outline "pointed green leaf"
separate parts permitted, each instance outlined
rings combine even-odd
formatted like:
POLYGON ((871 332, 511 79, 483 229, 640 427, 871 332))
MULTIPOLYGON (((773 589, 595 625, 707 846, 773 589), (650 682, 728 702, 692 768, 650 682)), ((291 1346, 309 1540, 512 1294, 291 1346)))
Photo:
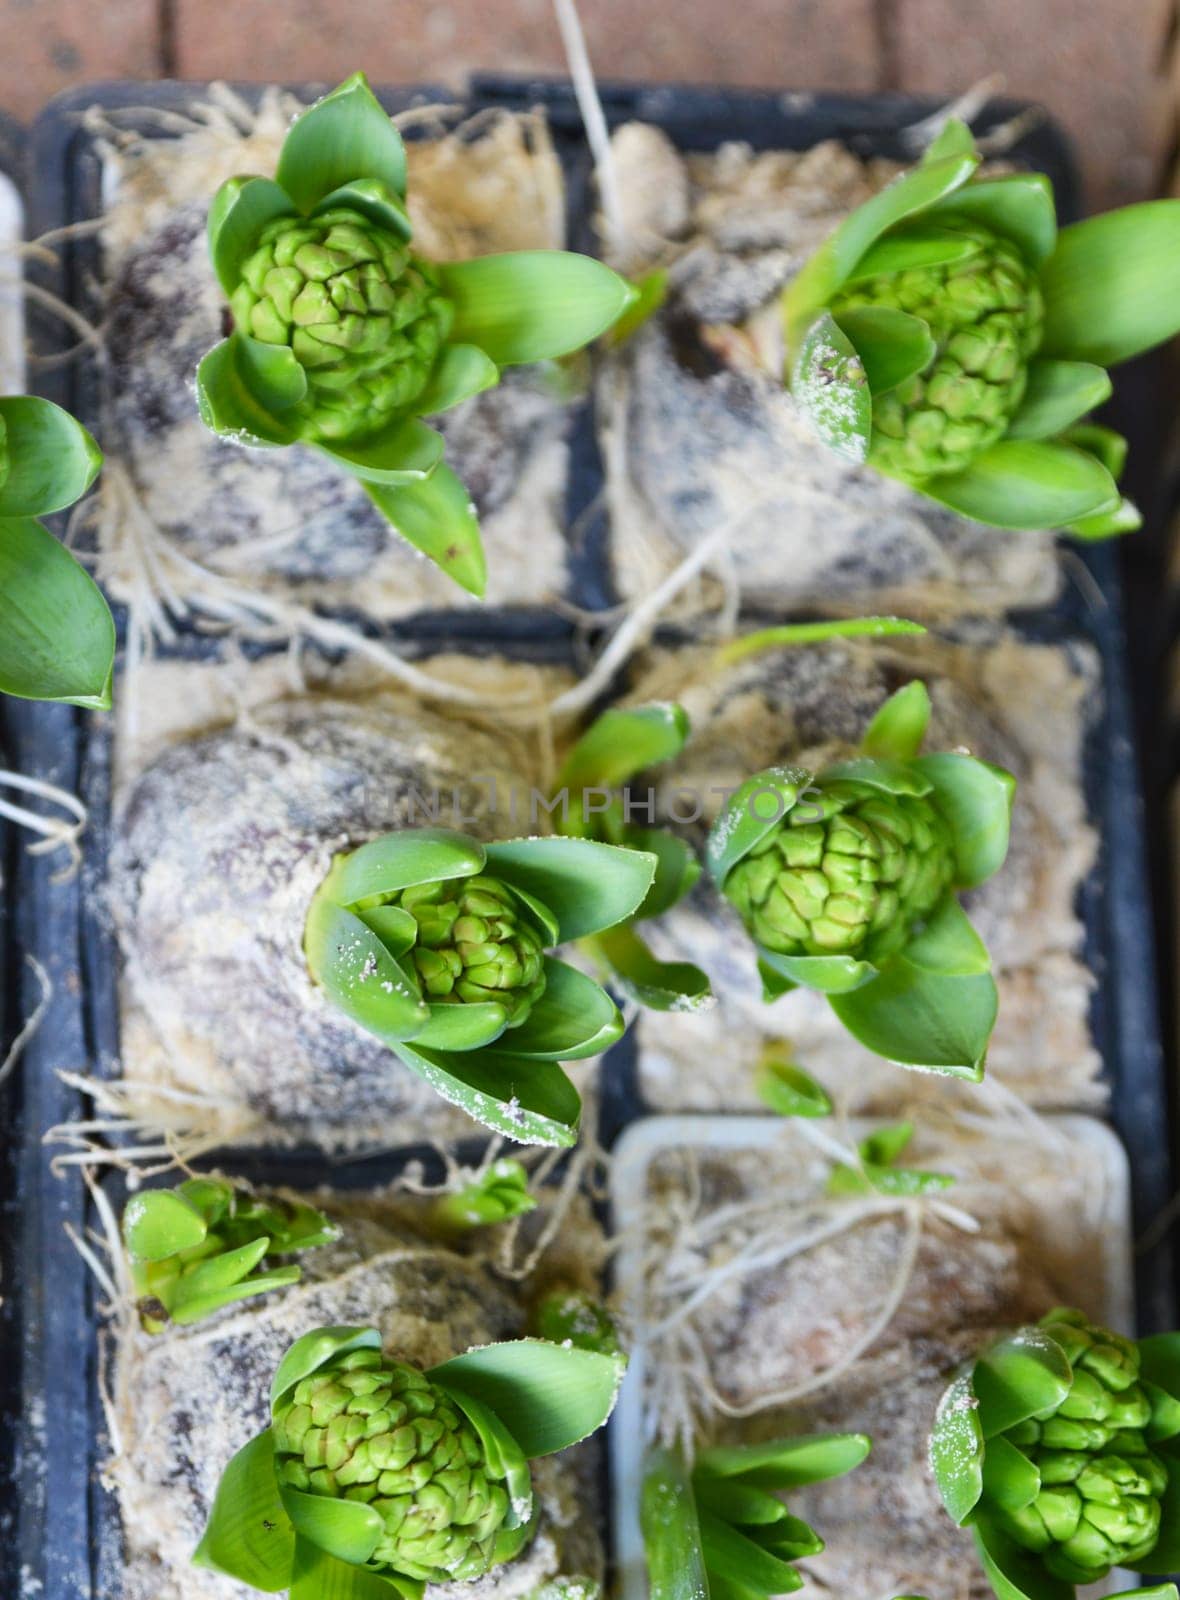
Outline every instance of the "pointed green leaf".
POLYGON ((363 73, 358 72, 298 117, 287 134, 278 160, 277 181, 305 213, 327 195, 357 179, 377 179, 396 195, 404 197, 406 184, 406 159, 401 137, 373 94, 363 73))
POLYGON ((868 1457, 872 1440, 864 1433, 832 1433, 788 1437, 747 1445, 713 1447, 699 1453, 697 1463, 699 1468, 715 1476, 740 1478, 744 1482, 772 1490, 786 1490, 840 1477, 855 1469, 868 1457))
POLYGON ((793 1567, 702 1506, 698 1502, 698 1518, 707 1571, 711 1573, 715 1570, 740 1585, 748 1585, 759 1594, 779 1596, 790 1593, 802 1586, 802 1578, 793 1567))
POLYGON ((742 784, 726 802, 711 830, 705 848, 705 866, 718 887, 724 889, 725 881, 732 869, 753 850, 795 805, 812 780, 812 772, 798 767, 773 767, 758 773, 742 784))
POLYGON ((665 304, 669 277, 667 269, 657 267, 630 285, 635 292, 633 299, 603 336, 608 348, 617 348, 633 336, 665 304))
POLYGON ((207 236, 211 260, 220 285, 227 300, 231 298, 241 282, 241 266, 257 247, 260 232, 269 223, 281 217, 298 215, 298 209, 290 197, 278 184, 267 178, 247 175, 231 178, 220 187, 211 203, 207 224, 207 236))
POLYGON ((1127 1591, 1120 1591, 1116 1594, 1107 1597, 1107 1600, 1180 1600, 1176 1586, 1169 1581, 1154 1585, 1146 1585, 1127 1591))
POLYGON ((333 1004, 347 1016, 387 1044, 414 1037, 431 1017, 428 1006, 397 960, 389 954, 383 943, 355 914, 331 902, 321 893, 314 899, 306 924, 304 946, 311 977, 323 987, 333 1004))
POLYGON ((592 953, 601 959, 609 969, 614 986, 628 998, 648 1009, 686 1014, 710 1009, 715 1002, 707 975, 694 965, 683 962, 662 962, 656 958, 631 925, 620 926, 594 936, 588 942, 592 953))
POLYGON ((371 1557, 385 1529, 380 1513, 372 1506, 358 1501, 305 1492, 280 1484, 279 1493, 282 1504, 297 1534, 319 1549, 348 1564, 361 1565, 371 1557))
POLYGON ((398 1056, 447 1101, 458 1106, 478 1122, 521 1143, 568 1148, 575 1144, 582 1103, 575 1088, 556 1062, 525 1060, 512 1054, 510 1048, 487 1048, 470 1052, 442 1052, 402 1042, 394 1047, 398 1056))
POLYGON ((535 1514, 532 1480, 526 1455, 503 1419, 478 1397, 465 1391, 461 1382, 451 1384, 437 1366, 431 1372, 431 1380, 449 1395, 472 1424, 483 1448, 490 1476, 504 1479, 509 1503, 504 1526, 509 1531, 529 1526, 535 1514))
POLYGON ((1143 525, 1143 518, 1135 503, 1123 497, 1115 509, 1080 519, 1065 525, 1063 530, 1072 537, 1089 542, 1096 542, 1138 531, 1143 525))
POLYGON ((998 1600, 1077 1600, 1074 1585, 1052 1576, 1038 1557, 1016 1545, 988 1518, 981 1516, 972 1528, 984 1571, 998 1600))
POLYGON ((886 1166, 899 1159, 911 1142, 914 1130, 912 1122, 903 1121, 895 1124, 888 1124, 877 1128, 859 1143, 859 1152, 867 1163, 886 1166))
POLYGON ((930 793, 931 783, 918 769, 913 762, 860 756, 833 765, 825 769, 821 776, 823 786, 837 785, 843 780, 871 786, 889 794, 914 797, 922 797, 930 793))
POLYGON ((980 239, 948 229, 917 224, 883 236, 866 251, 846 280, 847 287, 881 275, 890 275, 914 269, 959 263, 979 254, 983 244, 980 239))
POLYGON ((1010 1511, 1019 1511, 1031 1504, 1041 1490, 1041 1474, 1033 1462, 1001 1435, 993 1438, 987 1444, 983 1465, 983 1488, 985 1500, 989 1507, 1010 1511))
POLYGON ((643 902, 654 881, 656 858, 648 853, 582 839, 564 838, 529 838, 495 843, 487 847, 488 870, 542 902, 557 918, 562 943, 615 926, 630 917, 643 902))
POLYGON ((791 956, 772 951, 759 945, 757 949, 760 962, 786 979, 792 984, 828 994, 844 994, 861 987, 877 976, 877 968, 871 963, 846 955, 814 956, 791 956))
POLYGON ((927 323, 920 318, 894 308, 866 306, 842 310, 835 320, 859 356, 873 398, 884 394, 926 370, 937 354, 937 345, 927 323))
POLYGON ((391 904, 356 908, 356 915, 381 941, 389 953, 396 958, 410 950, 416 942, 418 925, 412 914, 397 906, 391 904))
POLYGON ((532 1338, 479 1347, 430 1369, 430 1377, 451 1391, 475 1398, 497 1415, 529 1460, 550 1455, 581 1441, 603 1425, 612 1412, 623 1374, 618 1357, 532 1338))
POLYGON ((135 1262, 156 1262, 200 1245, 207 1236, 208 1226, 201 1213, 179 1193, 168 1190, 152 1190, 131 1195, 125 1207, 122 1222, 123 1240, 129 1255, 135 1262))
POLYGON ((274 1469, 274 1439, 268 1428, 235 1454, 221 1476, 204 1533, 192 1559, 194 1566, 226 1574, 253 1588, 274 1594, 287 1588, 291 1584, 295 1550, 295 1533, 280 1500, 274 1469))
POLYGON ((102 453, 89 432, 61 407, 36 396, 0 397, 0 436, 6 445, 8 469, 0 485, 0 518, 37 517, 72 505, 87 492, 102 466, 102 453))
POLYGON ((948 893, 905 947, 904 954, 906 961, 926 972, 951 976, 967 976, 989 972, 992 966, 986 946, 973 927, 966 913, 953 894, 948 893))
POLYGON ((1180 1401, 1180 1333, 1166 1333, 1146 1337, 1138 1341, 1142 1377, 1172 1402, 1165 1407, 1160 1400, 1153 1409, 1158 1411, 1160 1415, 1154 1415, 1148 1430, 1148 1437, 1156 1439, 1168 1438, 1180 1432, 1180 1425, 1172 1425, 1176 1420, 1176 1406, 1180 1401), (1168 1420, 1162 1429, 1159 1425, 1164 1417, 1168 1420))
POLYGON ((1054 529, 1117 506, 1120 497, 1113 479, 1096 457, 1058 442, 1004 439, 982 452, 964 472, 923 480, 921 491, 962 515, 992 526, 1016 530, 1054 529))
POLYGON ((655 856, 657 864, 652 886, 635 915, 635 920, 644 920, 660 916, 678 902, 696 886, 701 874, 701 865, 694 853, 682 839, 661 829, 636 827, 627 829, 623 842, 627 847, 644 851, 655 856))
POLYGON ((1111 380, 1104 369, 1091 363, 1048 359, 1033 359, 1028 368, 1028 384, 1022 401, 1007 430, 1006 438, 1041 440, 1050 439, 1105 402, 1112 392, 1111 380))
POLYGON ((1007 770, 972 757, 951 752, 918 757, 913 763, 931 783, 938 809, 951 826, 956 865, 956 886, 963 889, 979 886, 999 870, 1007 856, 1011 811, 1017 782, 1007 770))
POLYGON ((770 1004, 800 986, 760 959, 757 964, 758 971, 762 986, 762 999, 764 1003, 770 1004))
POLYGON ((306 373, 289 346, 264 343, 239 332, 234 340, 238 371, 255 401, 270 415, 277 418, 284 412, 299 404, 306 397, 308 386, 306 373))
POLYGON ((595 788, 616 788, 643 771, 675 758, 686 744, 690 732, 687 713, 679 705, 668 702, 631 708, 613 707, 604 711, 574 745, 560 768, 556 783, 572 792, 595 788))
POLYGON ((1070 444, 1096 457, 1107 470, 1116 482, 1121 478, 1125 468, 1128 448, 1126 439, 1112 429, 1092 422, 1082 422, 1063 431, 1060 442, 1070 444))
POLYGON ((978 1504, 983 1490, 984 1438, 970 1375, 962 1372, 953 1380, 939 1401, 929 1443, 929 1462, 945 1508, 956 1524, 963 1527, 978 1504))
POLYGON ((918 755, 926 734, 931 710, 929 693, 924 682, 915 679, 890 696, 873 717, 861 741, 861 751, 868 758, 908 762, 918 755))
POLYGON ((171 1296, 170 1321, 179 1326, 191 1325, 201 1321, 226 1306, 278 1289, 288 1287, 300 1281, 303 1270, 296 1264, 253 1276, 241 1282, 197 1292, 191 1289, 187 1278, 181 1279, 171 1296))
POLYGON ((678 1453, 657 1447, 647 1457, 641 1494, 640 1517, 648 1569, 650 1600, 710 1600, 710 1587, 705 1569, 695 1498, 688 1470, 678 1453))
POLYGON ((929 972, 908 963, 903 955, 893 959, 875 980, 847 994, 829 994, 829 1002, 844 1027, 868 1049, 890 1061, 978 1081, 982 1078, 987 1046, 995 1022, 998 1001, 995 984, 990 974, 947 976, 929 972))
POLYGON ((258 366, 244 350, 244 337, 235 333, 213 348, 203 359, 197 368, 196 383, 199 410, 203 422, 214 432, 240 444, 259 447, 288 445, 297 441, 298 429, 269 412, 250 386, 252 380, 257 378, 258 366))
POLYGON ((428 480, 442 459, 444 448, 442 437, 415 417, 396 419, 382 430, 355 441, 327 444, 320 441, 315 448, 365 483, 391 487, 418 486, 428 480))
POLYGON ((362 479, 367 493, 394 529, 415 548, 434 562, 445 574, 474 596, 482 599, 486 586, 486 562, 477 513, 466 486, 444 462, 440 462, 425 480, 392 486, 362 479))
POLYGON ((443 265, 440 269, 442 290, 453 302, 455 316, 450 337, 456 342, 478 345, 497 366, 521 364, 559 357, 584 347, 613 325, 636 297, 629 283, 602 263, 585 256, 557 250, 536 250, 481 257, 443 265))
POLYGON ((984 1437, 989 1440, 1039 1413, 1050 1411, 1068 1395, 1072 1380, 1072 1368, 1061 1347, 1046 1329, 1031 1325, 995 1342, 981 1353, 974 1366, 973 1381, 984 1437))
POLYGON ((538 1060, 576 1060, 598 1054, 620 1038, 624 1029, 623 1019, 613 1001, 594 980, 575 968, 547 955, 543 959, 546 982, 545 990, 524 1021, 512 1029, 504 1041, 504 1048, 523 1058, 538 1060))
POLYGON ((373 177, 348 182, 327 195, 315 205, 310 214, 315 217, 342 207, 361 213, 369 222, 392 233, 404 243, 408 243, 412 237, 412 228, 402 194, 395 192, 384 182, 373 177))
POLYGON ((481 1048, 493 1042, 504 1033, 509 1014, 506 1006, 491 1002, 457 1004, 438 1003, 430 1005, 430 1019, 413 1038, 418 1045, 444 1051, 466 1051, 481 1048))
POLYGON ((829 312, 821 312, 801 338, 798 355, 790 371, 790 389, 818 437, 841 457, 858 464, 866 460, 872 431, 872 392, 864 364, 853 342, 829 312))
POLYGON ((718 649, 715 658, 718 664, 729 665, 771 648, 821 642, 834 638, 916 636, 923 635, 928 631, 920 623, 893 617, 865 617, 793 624, 779 625, 738 636, 718 649))
POLYGON ((192 1267, 176 1285, 180 1299, 207 1293, 213 1293, 238 1284, 264 1259, 270 1246, 269 1236, 265 1235, 231 1250, 223 1250, 192 1267))
POLYGON ((921 165, 928 166, 953 157, 978 155, 977 147, 968 123, 957 117, 951 116, 946 118, 945 122, 922 156, 921 165))
POLYGON ((1157 1384, 1141 1377, 1141 1385, 1152 1407, 1152 1417, 1143 1432, 1149 1443, 1175 1439, 1180 1433, 1180 1397, 1164 1389, 1157 1384))
POLYGON ((306 1539, 296 1539, 294 1571, 289 1600, 422 1600, 423 1582, 347 1564, 318 1549, 306 1539))
POLYGON ((116 637, 113 619, 101 591, 75 558, 44 526, 29 517, 0 520, 0 692, 20 698, 68 703, 101 711, 110 707, 116 637))
POLYGON ((481 874, 487 859, 485 847, 466 833, 444 828, 419 828, 383 835, 336 859, 323 891, 339 904, 357 910, 405 888, 421 884, 481 874))
POLYGON ((501 379, 499 369, 483 350, 472 344, 450 343, 445 346, 436 363, 425 388, 413 403, 417 415, 430 415, 445 412, 477 394, 497 385, 501 379))
POLYGON ((1045 175, 1037 173, 1019 173, 975 180, 931 207, 928 221, 950 227, 960 221, 982 226, 1013 241, 1031 267, 1039 266, 1051 255, 1057 240, 1056 207, 1051 183, 1045 175))
POLYGON ((304 1379, 311 1376, 333 1357, 361 1349, 382 1349, 380 1332, 374 1327, 350 1326, 327 1326, 312 1331, 295 1340, 286 1352, 272 1378, 270 1401, 272 1413, 288 1392, 304 1379))
POLYGON ((1042 355, 1091 361, 1105 367, 1124 361, 1180 333, 1180 200, 1157 200, 1112 211, 1067 227, 1059 233, 1056 250, 1042 268, 1041 281, 1045 304, 1045 319, 1041 350, 1042 355))
POLYGON ((820 1084, 800 1066, 770 1049, 764 1054, 757 1070, 755 1086, 760 1098, 769 1109, 781 1115, 820 1118, 832 1115, 832 1103, 820 1084))

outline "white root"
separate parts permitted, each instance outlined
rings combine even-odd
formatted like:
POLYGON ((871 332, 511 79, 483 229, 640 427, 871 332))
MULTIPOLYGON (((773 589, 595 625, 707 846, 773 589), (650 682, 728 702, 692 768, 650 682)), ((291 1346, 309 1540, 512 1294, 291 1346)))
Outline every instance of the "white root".
POLYGON ((0 1087, 9 1078, 19 1062, 27 1045, 35 1035, 47 1012, 53 996, 53 984, 41 962, 27 952, 24 959, 38 981, 40 992, 36 1005, 19 1030, 0 1062, 0 1087))
POLYGON ((554 0, 554 8, 570 72, 572 84, 592 156, 602 204, 605 229, 611 254, 618 254, 624 242, 623 212, 617 174, 609 132, 575 0, 554 0))
POLYGON ((34 778, 9 770, 0 770, 0 789, 6 788, 43 799, 67 812, 68 818, 48 816, 6 799, 0 794, 0 816, 38 835, 38 841, 28 846, 29 855, 44 855, 64 847, 70 859, 52 879, 54 883, 65 881, 75 872, 83 857, 79 841, 88 821, 88 810, 80 799, 68 791, 45 780, 34 778))

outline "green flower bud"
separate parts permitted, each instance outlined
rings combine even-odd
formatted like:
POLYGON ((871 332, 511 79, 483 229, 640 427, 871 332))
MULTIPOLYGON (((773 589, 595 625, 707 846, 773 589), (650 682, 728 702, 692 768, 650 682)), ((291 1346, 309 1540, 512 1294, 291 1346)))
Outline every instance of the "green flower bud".
POLYGON ((866 307, 898 309, 925 320, 937 348, 926 369, 890 391, 874 397, 870 462, 907 482, 961 471, 982 451, 1002 437, 1025 392, 1028 362, 1040 344, 1044 308, 1037 281, 1013 246, 982 229, 971 235, 979 246, 977 253, 959 262, 880 275, 852 285, 832 304, 833 315, 866 307))
POLYGON ((309 1493, 364 1502, 379 1513, 384 1529, 369 1566, 431 1583, 479 1578, 495 1564, 495 1539, 509 1517, 510 1505, 501 1463, 491 1462, 474 1428, 452 1400, 420 1372, 368 1348, 341 1353, 300 1382, 272 1413, 277 1473, 280 1484, 309 1493))
POLYGON ((1167 1466, 1150 1448, 1142 1431, 1152 1421, 1152 1402, 1139 1381, 1140 1355, 1134 1343, 1091 1323, 1078 1313, 1054 1312, 1041 1323, 1060 1346, 1073 1371, 1069 1390, 1051 1413, 1009 1429, 1004 1436, 1027 1456, 1040 1473, 1041 1489, 1031 1505, 1017 1511, 994 1505, 990 1511, 1015 1543, 1044 1557, 1047 1570, 1071 1584, 1100 1580, 1112 1566, 1134 1561, 1153 1547, 1159 1534, 1162 1498, 1168 1483, 1167 1466))
POLYGON ((787 955, 855 955, 878 961, 902 948, 917 922, 930 913, 953 881, 953 853, 948 825, 928 798, 889 794, 861 782, 840 780, 821 785, 818 795, 813 790, 731 871, 724 888, 754 938, 768 949, 787 955))
POLYGON ((258 246, 242 265, 240 283, 230 302, 237 329, 263 343, 289 345, 308 378, 308 394, 293 410, 308 440, 347 441, 372 433, 412 405, 425 387, 453 320, 450 302, 441 294, 435 269, 414 256, 398 236, 345 205, 311 219, 280 218, 260 231, 258 246))
POLYGON ((0 488, 8 479, 10 468, 10 455, 8 443, 6 422, 0 416, 0 488))
POLYGON ((480 875, 413 886, 394 896, 391 902, 412 914, 418 927, 417 940, 410 953, 424 993, 432 1003, 475 1003, 493 1001, 509 1009, 509 1027, 522 1023, 544 991, 546 982, 543 939, 519 912, 513 892, 492 876, 480 875))

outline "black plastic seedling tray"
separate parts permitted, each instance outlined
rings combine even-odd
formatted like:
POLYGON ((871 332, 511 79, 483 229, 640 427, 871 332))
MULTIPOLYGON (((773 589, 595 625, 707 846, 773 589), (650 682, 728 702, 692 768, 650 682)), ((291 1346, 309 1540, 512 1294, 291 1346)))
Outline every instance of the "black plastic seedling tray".
MULTIPOLYGON (((18 1519, 13 1537, 0 1540, 0 1593, 35 1600, 117 1600, 120 1530, 116 1509, 97 1481, 105 1444, 98 1397, 97 1289, 64 1231, 87 1226, 87 1197, 77 1174, 54 1177, 42 1136, 49 1127, 85 1114, 83 1098, 57 1076, 62 1068, 104 1076, 115 1070, 118 1042, 115 953, 92 899, 105 874, 109 795, 109 731, 104 721, 63 708, 10 705, 10 758, 21 770, 83 792, 92 813, 87 869, 82 879, 53 884, 54 862, 21 855, 14 861, 17 947, 38 956, 55 984, 55 1003, 24 1057, 19 1083, 16 1155, 20 1206, 10 1252, 21 1269, 2 1286, 20 1321, 19 1359, 0 1372, 0 1387, 12 1377, 20 1398, 18 1519)), ((1112 1115, 1132 1157, 1136 1225, 1142 1232, 1171 1195, 1166 1106, 1157 1017, 1153 944, 1144 870, 1143 814, 1134 753, 1118 563, 1113 550, 1098 548, 1082 557, 1103 598, 1071 583, 1055 607, 1015 619, 1030 638, 1091 640, 1103 661, 1103 689, 1086 755, 1086 797, 1102 838, 1102 859, 1082 893, 1088 961, 1097 978, 1092 1021, 1111 1087, 1112 1115)), ((825 138, 842 138, 861 154, 906 155, 900 131, 937 107, 934 100, 611 86, 603 90, 608 119, 655 121, 685 148, 704 149, 735 138, 763 147, 805 147, 825 138)), ((33 130, 33 234, 96 216, 100 205, 98 154, 79 116, 89 105, 144 115, 143 125, 200 97, 204 85, 109 85, 72 93, 54 104, 33 130)), ((574 629, 550 613, 454 613, 414 619, 389 633, 426 651, 446 645, 561 657, 576 646, 574 629)), ((589 248, 593 188, 579 121, 568 85, 481 77, 474 83, 471 105, 546 105, 566 172, 573 243, 589 248)), ((317 1151, 249 1151, 225 1163, 258 1179, 306 1185, 330 1177, 344 1185, 387 1183, 404 1159, 404 1151, 336 1164, 317 1151)), ((601 1122, 609 1139, 645 1110, 635 1091, 633 1041, 624 1041, 610 1057, 601 1122)), ((1069 152, 1054 127, 1042 123, 1023 139, 1015 155, 1052 175, 1065 216, 1077 209, 1069 152)), ((570 599, 596 610, 612 601, 604 527, 596 524, 572 566, 570 599)), ((1159 1246, 1138 1263, 1139 1313, 1144 1330, 1175 1321, 1169 1252, 1159 1246)), ((67 247, 53 287, 83 309, 91 309, 98 262, 94 241, 80 238, 67 247)), ((571 518, 594 501, 600 470, 588 413, 575 431, 571 518)), ((93 422, 97 393, 94 376, 76 364, 46 373, 44 391, 93 422)), ((217 655, 217 640, 189 635, 174 653, 203 660, 217 655)), ((36 1001, 31 982, 12 964, 24 1012, 36 1001)), ((1000 101, 980 120, 985 130, 1019 109, 1000 101)), ((39 319, 44 349, 60 346, 60 329, 39 319)), ((384 97, 391 109, 431 95, 406 91, 384 97)))

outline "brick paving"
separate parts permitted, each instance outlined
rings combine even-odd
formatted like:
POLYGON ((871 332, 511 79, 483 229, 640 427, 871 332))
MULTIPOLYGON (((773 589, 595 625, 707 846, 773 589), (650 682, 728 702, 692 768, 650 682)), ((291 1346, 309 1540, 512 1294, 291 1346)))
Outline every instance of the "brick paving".
MULTIPOLYGON (((1010 94, 1042 99, 1078 142, 1091 204, 1106 205, 1147 194, 1159 185, 1176 118, 1174 13, 1180 0, 817 0, 647 0, 581 0, 580 7, 596 69, 604 76, 855 90, 887 88, 952 94, 991 74, 1000 74, 1010 94)), ((16 0, 0 0, 0 108, 26 121, 61 89, 101 78, 218 77, 297 81, 338 79, 361 63, 375 81, 460 83, 471 69, 556 73, 565 65, 549 0, 257 0, 16 0)))

